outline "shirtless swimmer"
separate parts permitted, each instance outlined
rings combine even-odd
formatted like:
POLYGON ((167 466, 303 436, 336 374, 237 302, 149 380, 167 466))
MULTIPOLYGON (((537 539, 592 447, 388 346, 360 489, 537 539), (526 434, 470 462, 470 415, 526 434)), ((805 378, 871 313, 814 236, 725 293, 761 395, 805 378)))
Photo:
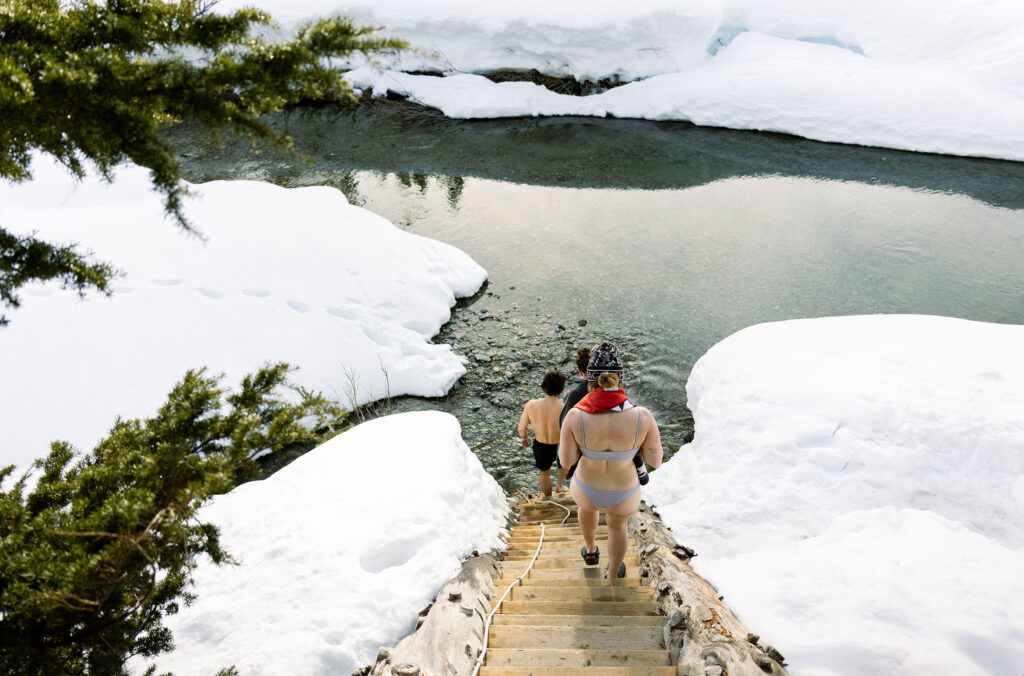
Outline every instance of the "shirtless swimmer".
MULTIPOLYGON (((541 387, 545 394, 543 398, 535 399, 526 403, 518 425, 518 433, 522 447, 529 446, 528 426, 532 426, 534 433, 533 452, 536 466, 539 471, 539 480, 541 489, 545 496, 551 496, 552 492, 550 469, 557 459, 558 444, 560 433, 558 419, 564 405, 558 398, 565 386, 565 378, 560 372, 550 371, 544 375, 541 387)), ((565 488, 559 484, 557 492, 564 492, 565 488)))

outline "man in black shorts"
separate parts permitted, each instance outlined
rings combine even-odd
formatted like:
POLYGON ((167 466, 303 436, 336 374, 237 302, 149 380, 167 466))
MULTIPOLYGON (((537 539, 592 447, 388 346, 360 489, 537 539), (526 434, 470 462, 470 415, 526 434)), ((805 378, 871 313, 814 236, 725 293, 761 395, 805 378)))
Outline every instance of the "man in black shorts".
MULTIPOLYGON (((559 415, 562 411, 562 403, 558 398, 565 386, 565 378, 560 372, 550 371, 544 375, 541 387, 546 396, 528 402, 525 406, 518 425, 518 433, 521 444, 525 449, 529 444, 528 427, 532 426, 535 437, 533 448, 535 463, 540 475, 539 481, 542 492, 549 497, 552 493, 550 467, 556 462, 559 436, 559 415)), ((559 492, 564 491, 563 487, 559 486, 559 492)))

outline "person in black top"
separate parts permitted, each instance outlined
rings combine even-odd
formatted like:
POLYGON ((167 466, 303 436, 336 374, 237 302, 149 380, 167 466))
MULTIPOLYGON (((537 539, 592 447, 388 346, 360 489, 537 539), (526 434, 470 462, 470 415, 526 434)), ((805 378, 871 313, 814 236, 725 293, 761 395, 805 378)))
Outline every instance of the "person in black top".
POLYGON ((566 414, 570 410, 582 399, 588 394, 588 383, 586 377, 586 371, 591 352, 589 348, 584 347, 577 350, 576 363, 579 374, 581 380, 567 395, 564 401, 564 406, 559 418, 559 429, 566 414))
MULTIPOLYGON (((575 361, 581 380, 567 395, 558 421, 560 430, 563 421, 567 413, 581 400, 588 394, 589 390, 586 372, 591 355, 591 349, 584 347, 578 349, 575 361)), ((563 482, 570 477, 575 465, 571 468, 563 468, 559 465, 557 487, 559 492, 563 490, 563 482)))

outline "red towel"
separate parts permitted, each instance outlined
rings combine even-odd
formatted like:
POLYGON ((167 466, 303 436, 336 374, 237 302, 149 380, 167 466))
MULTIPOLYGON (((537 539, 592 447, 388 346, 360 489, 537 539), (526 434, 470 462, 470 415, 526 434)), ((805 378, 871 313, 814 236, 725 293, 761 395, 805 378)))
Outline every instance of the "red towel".
POLYGON ((623 411, 633 407, 623 388, 609 389, 598 387, 586 395, 575 407, 587 413, 601 413, 609 411, 623 411))

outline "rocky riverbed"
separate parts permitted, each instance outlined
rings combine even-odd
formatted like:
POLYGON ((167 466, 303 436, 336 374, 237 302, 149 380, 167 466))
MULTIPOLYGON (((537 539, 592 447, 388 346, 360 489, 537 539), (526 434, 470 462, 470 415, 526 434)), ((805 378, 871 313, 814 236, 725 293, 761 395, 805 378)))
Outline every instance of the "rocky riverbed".
MULTIPOLYGON (((379 413, 397 412, 430 408, 452 413, 461 421, 465 441, 506 491, 538 491, 537 474, 531 451, 520 446, 516 430, 523 406, 529 399, 543 396, 539 383, 548 370, 559 370, 569 379, 567 389, 573 384, 575 352, 578 347, 593 346, 606 339, 614 340, 626 356, 627 378, 629 369, 641 369, 648 340, 643 334, 625 333, 614 336, 596 336, 588 328, 588 319, 520 314, 515 302, 509 302, 501 289, 486 285, 474 297, 460 301, 454 310, 452 319, 433 341, 452 345, 454 350, 468 359, 467 372, 447 396, 433 400, 407 397, 379 403, 373 409, 379 413)), ((692 437, 692 423, 681 430, 683 438, 665 438, 667 456, 675 451, 680 443, 692 437)), ((513 297, 516 289, 511 285, 505 290, 513 297)), ((644 400, 633 395, 639 405, 644 400)))

